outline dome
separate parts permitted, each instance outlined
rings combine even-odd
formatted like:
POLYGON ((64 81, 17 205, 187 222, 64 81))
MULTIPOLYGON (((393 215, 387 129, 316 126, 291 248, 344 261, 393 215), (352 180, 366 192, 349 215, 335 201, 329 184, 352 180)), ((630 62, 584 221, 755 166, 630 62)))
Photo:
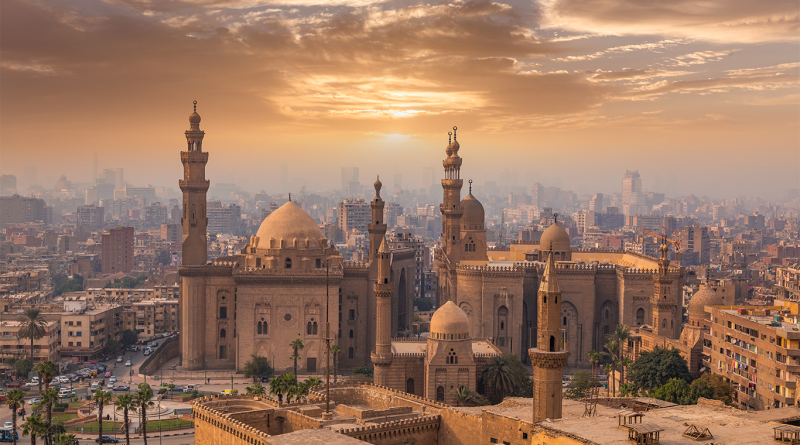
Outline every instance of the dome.
POLYGON ((189 122, 194 124, 198 124, 201 122, 201 118, 199 114, 194 111, 189 117, 189 122))
POLYGON ((448 301, 438 309, 437 309, 431 318, 430 327, 431 336, 436 339, 464 339, 469 338, 470 324, 467 316, 453 301, 448 301), (454 337, 448 337, 449 334, 454 334, 454 337))
POLYGON ((688 314, 690 318, 701 319, 707 319, 704 307, 707 306, 718 306, 724 304, 722 297, 711 287, 706 286, 693 295, 688 306, 688 314))
MULTIPOLYGON (((485 216, 484 208, 480 202, 470 193, 461 201, 461 205, 463 208, 463 214, 461 221, 462 226, 480 226, 480 230, 484 228, 485 216)), ((466 230, 470 230, 468 227, 466 230)))
POLYGON ((284 239, 287 243, 291 243, 293 239, 303 240, 307 238, 316 244, 323 236, 316 221, 306 212, 293 202, 289 201, 271 213, 263 221, 256 234, 258 238, 258 244, 266 248, 269 246, 268 242, 270 238, 274 239, 278 241, 284 239))
POLYGON ((541 250, 566 251, 570 251, 570 238, 566 230, 557 222, 555 222, 544 231, 541 237, 539 245, 541 250))

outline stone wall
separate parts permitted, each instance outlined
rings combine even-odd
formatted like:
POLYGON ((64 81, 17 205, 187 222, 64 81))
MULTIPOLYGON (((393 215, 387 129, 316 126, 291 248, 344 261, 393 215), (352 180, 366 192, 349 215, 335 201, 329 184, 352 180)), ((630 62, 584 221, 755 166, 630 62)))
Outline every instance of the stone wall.
POLYGON ((412 408, 409 406, 404 406, 392 407, 380 410, 367 409, 366 410, 339 404, 335 410, 343 415, 355 417, 357 419, 362 420, 386 416, 393 416, 403 414, 412 413, 412 408))
POLYGON ((440 415, 435 415, 397 421, 386 422, 379 425, 373 425, 362 427, 341 429, 339 433, 376 445, 384 445, 407 444, 430 445, 438 444, 440 421, 440 415))
POLYGON ((448 409, 440 411, 441 420, 439 434, 439 445, 465 445, 475 443, 489 443, 479 441, 482 436, 482 422, 481 417, 468 414, 463 412, 448 409))
POLYGON ((153 375, 157 373, 163 364, 179 356, 180 356, 180 345, 179 336, 175 336, 164 341, 162 345, 141 364, 138 371, 139 375, 153 375))
POLYGON ((277 421, 283 425, 279 434, 284 434, 306 429, 317 429, 322 427, 322 420, 306 416, 294 411, 287 411, 280 412, 277 416, 277 421))
MULTIPOLYGON (((446 409, 447 405, 386 387, 368 384, 339 383, 331 386, 331 400, 338 404, 367 406, 377 410, 385 409, 397 406, 410 406, 413 412, 422 412, 438 414, 442 409, 446 409)), ((325 393, 322 387, 315 387, 310 394, 309 399, 314 400, 324 400, 325 393)))
POLYGON ((197 399, 193 405, 193 417, 195 421, 195 445, 227 445, 260 444, 265 442, 269 435, 258 428, 251 426, 240 420, 232 418, 233 413, 220 413, 219 408, 243 408, 240 414, 249 411, 247 408, 259 409, 257 408, 272 409, 269 405, 250 399, 213 396, 197 399))

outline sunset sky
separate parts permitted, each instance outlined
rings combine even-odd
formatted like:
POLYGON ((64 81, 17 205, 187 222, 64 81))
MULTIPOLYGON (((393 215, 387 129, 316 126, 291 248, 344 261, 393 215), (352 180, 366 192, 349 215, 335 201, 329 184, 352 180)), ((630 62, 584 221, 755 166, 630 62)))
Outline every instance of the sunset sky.
POLYGON ((41 183, 65 173, 70 180, 90 181, 93 154, 97 151, 101 168, 123 167, 129 183, 177 186, 191 103, 196 98, 211 158, 208 169, 212 181, 234 181, 254 190, 278 191, 278 164, 286 162, 294 182, 320 189, 338 187, 341 166, 359 166, 365 183, 377 174, 403 173, 405 186, 418 186, 421 166, 441 167, 449 128, 458 125, 464 178, 501 181, 503 171, 518 171, 521 184, 560 181, 578 193, 619 192, 625 169, 640 169, 645 189, 654 189, 657 174, 665 185, 675 176, 679 193, 721 197, 750 196, 779 197, 800 182, 800 11, 796 0, 520 0, 431 2, 351 0, 1 0, 0 11, 0 172, 21 175, 26 166, 36 166, 41 183))

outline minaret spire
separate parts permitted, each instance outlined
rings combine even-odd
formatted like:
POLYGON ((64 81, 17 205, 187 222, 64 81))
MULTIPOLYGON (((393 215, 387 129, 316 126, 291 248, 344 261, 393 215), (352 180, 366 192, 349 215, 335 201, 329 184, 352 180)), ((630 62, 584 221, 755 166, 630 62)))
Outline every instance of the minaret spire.
POLYGON ((382 184, 378 176, 374 184, 375 196, 371 202, 372 218, 368 226, 369 240, 369 261, 372 262, 376 260, 378 250, 385 237, 387 226, 384 222, 384 208, 385 204, 380 195, 382 184))
POLYGON ((189 117, 190 128, 185 133, 187 141, 187 151, 181 152, 181 160, 184 166, 184 179, 179 181, 179 186, 183 193, 183 210, 182 225, 183 230, 182 265, 205 265, 207 260, 207 240, 206 230, 208 221, 206 217, 206 196, 210 183, 205 177, 205 168, 208 161, 208 153, 202 151, 204 133, 199 127, 202 118, 196 111, 197 101, 193 101, 193 111, 189 117))
POLYGON ((377 253, 378 269, 377 277, 374 287, 376 299, 376 348, 371 357, 374 367, 374 381, 376 385, 389 386, 389 368, 393 358, 391 343, 392 299, 394 288, 391 273, 391 255, 387 240, 383 238, 377 253))

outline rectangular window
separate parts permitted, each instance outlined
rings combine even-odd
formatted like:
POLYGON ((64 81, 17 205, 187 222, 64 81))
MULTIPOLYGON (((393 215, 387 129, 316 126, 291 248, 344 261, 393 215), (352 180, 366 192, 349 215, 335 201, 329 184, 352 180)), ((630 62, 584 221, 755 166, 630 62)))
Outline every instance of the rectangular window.
POLYGON ((82 342, 77 342, 77 346, 80 347, 82 346, 82 342))
POLYGON ((354 357, 354 349, 353 347, 349 347, 348 350, 348 357, 349 359, 353 359, 354 357))
POLYGON ((220 314, 219 318, 222 319, 226 319, 227 317, 227 307, 220 307, 220 309, 219 314, 220 314))
POLYGON ((68 346, 72 347, 73 346, 73 342, 68 342, 68 346))
POLYGON ((220 345, 222 346, 219 346, 219 359, 225 359, 225 351, 226 353, 225 346, 220 345))
POLYGON ((349 320, 355 320, 355 311, 354 309, 350 309, 349 312, 349 320))

